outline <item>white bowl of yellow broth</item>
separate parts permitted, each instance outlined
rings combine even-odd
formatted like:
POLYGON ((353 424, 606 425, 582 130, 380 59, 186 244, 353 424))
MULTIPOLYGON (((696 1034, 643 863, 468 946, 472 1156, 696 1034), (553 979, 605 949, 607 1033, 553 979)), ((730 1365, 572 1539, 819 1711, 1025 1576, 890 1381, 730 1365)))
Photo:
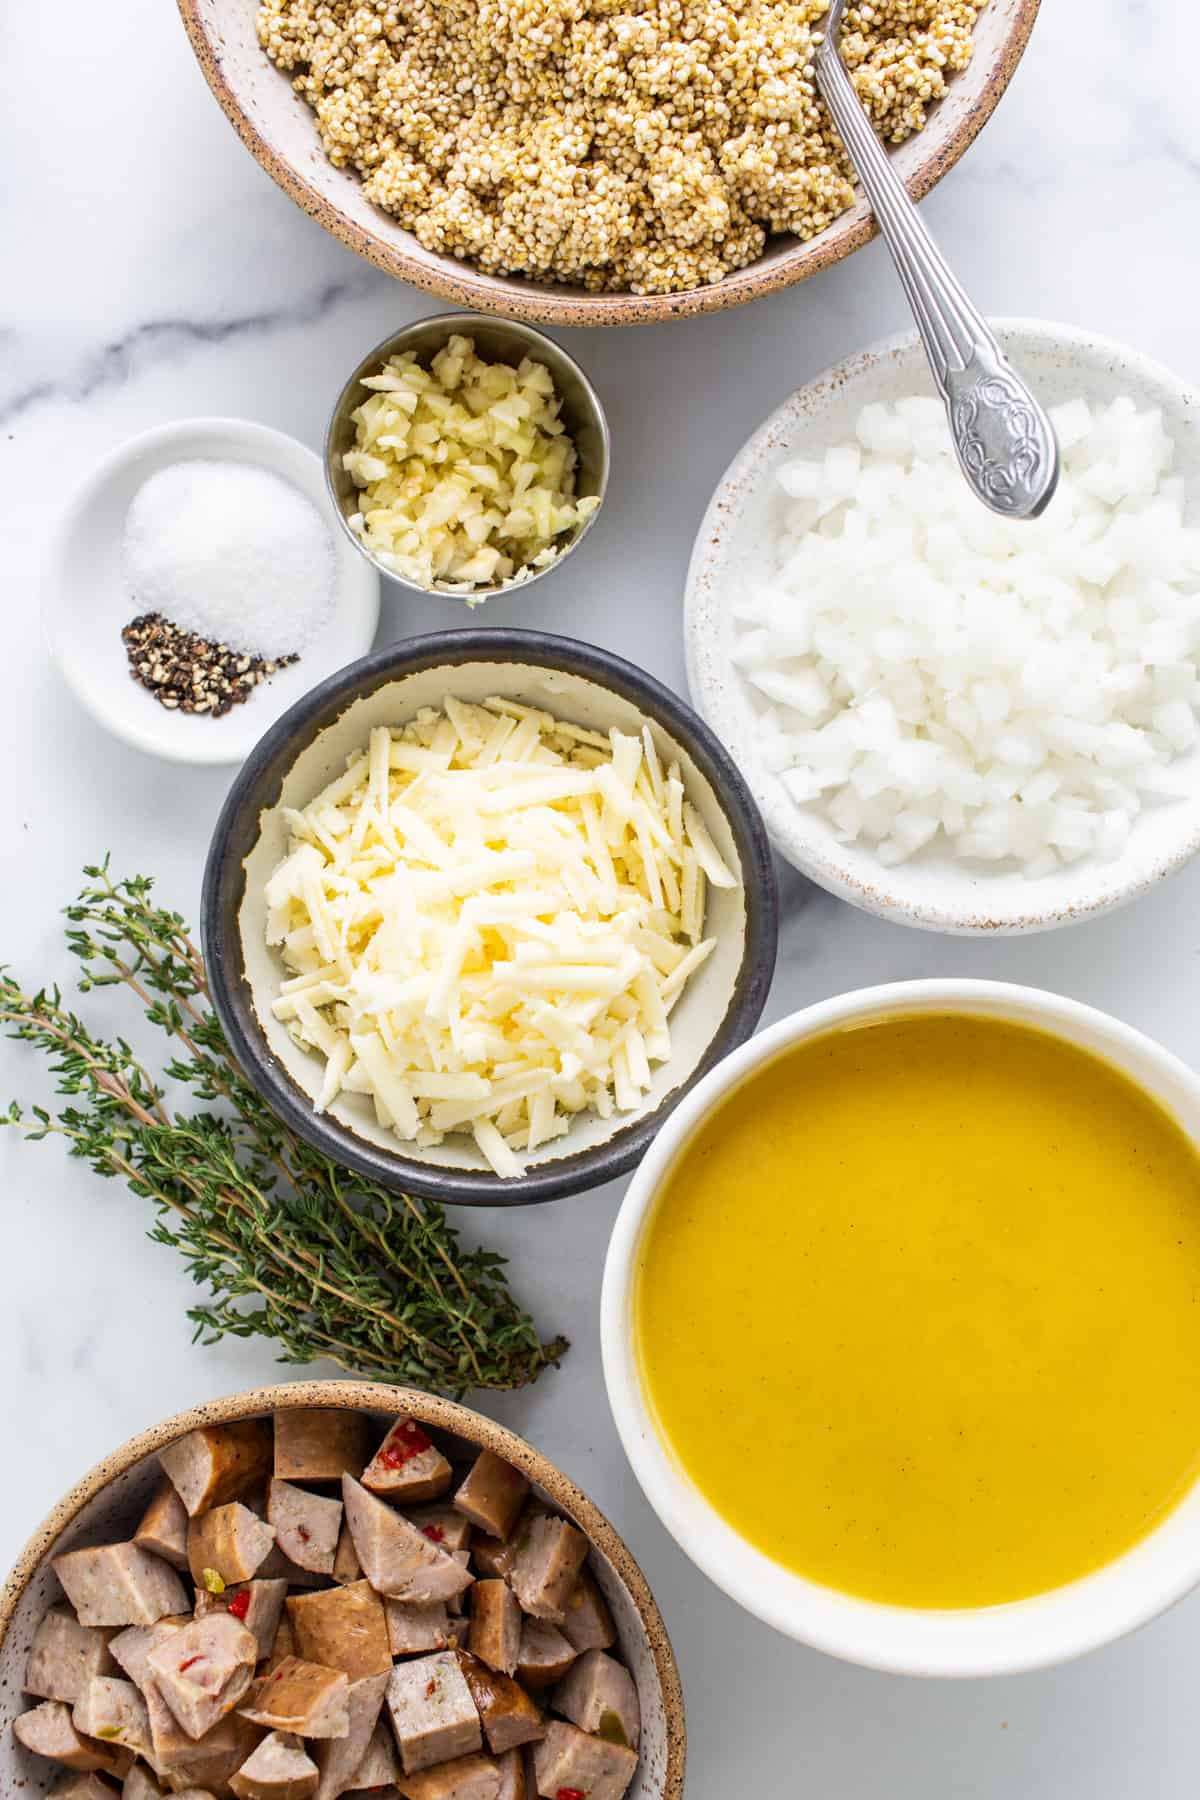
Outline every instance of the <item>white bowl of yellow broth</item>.
POLYGON ((1103 1013, 1038 990, 981 981, 932 980, 868 988, 798 1012, 734 1052, 691 1092, 662 1130, 630 1186, 608 1250, 601 1333, 608 1393, 628 1457, 651 1503, 686 1554, 734 1599, 775 1629, 829 1653, 887 1671, 947 1677, 1008 1673, 1059 1663, 1146 1623, 1200 1580, 1200 1080, 1163 1048, 1103 1013))

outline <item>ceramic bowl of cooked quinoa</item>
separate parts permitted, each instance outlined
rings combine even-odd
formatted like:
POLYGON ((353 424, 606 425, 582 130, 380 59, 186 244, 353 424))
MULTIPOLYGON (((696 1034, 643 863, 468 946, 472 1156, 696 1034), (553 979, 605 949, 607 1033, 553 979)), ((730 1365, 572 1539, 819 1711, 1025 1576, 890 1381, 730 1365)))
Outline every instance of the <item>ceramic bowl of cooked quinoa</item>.
MULTIPOLYGON (((633 324, 716 311, 806 279, 868 242, 876 227, 816 88, 812 62, 828 0, 652 0, 617 14, 600 0, 565 8, 546 0, 360 0, 178 0, 189 37, 210 86, 245 145, 288 195, 337 238, 386 272, 465 307, 559 325, 633 324)), ((966 150, 997 104, 1026 46, 1040 0, 877 0, 847 7, 842 50, 861 96, 913 197, 925 195, 966 150)))

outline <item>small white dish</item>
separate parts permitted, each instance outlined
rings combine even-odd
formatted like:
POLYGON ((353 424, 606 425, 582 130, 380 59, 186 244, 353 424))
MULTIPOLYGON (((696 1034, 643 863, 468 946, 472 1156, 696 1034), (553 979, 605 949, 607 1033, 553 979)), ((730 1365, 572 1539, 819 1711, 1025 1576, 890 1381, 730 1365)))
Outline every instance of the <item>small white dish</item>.
MULTIPOLYGON (((811 880, 866 911, 912 926, 960 934, 998 934, 1037 931, 1079 922, 1128 902, 1185 864, 1200 848, 1200 751, 1176 760, 1171 770, 1195 780, 1189 798, 1160 805, 1137 818, 1124 852, 1111 863, 1088 859, 1041 879, 1029 879, 1020 870, 957 862, 948 852, 927 852, 888 868, 863 844, 843 843, 823 816, 795 802, 759 758, 749 684, 731 661, 734 632, 730 603, 739 586, 769 574, 773 562, 769 524, 775 506, 785 504, 772 479, 778 466, 795 457, 820 458, 829 446, 852 438, 854 421, 863 405, 933 391, 925 356, 914 332, 879 343, 827 371, 792 395, 760 426, 727 469, 707 509, 695 542, 686 583, 685 642, 690 697, 744 773, 778 851, 811 880)), ((1200 497, 1200 395, 1163 367, 1133 350, 1079 329, 1047 322, 1011 319, 991 323, 1042 402, 1050 407, 1080 396, 1093 402, 1128 393, 1140 407, 1158 407, 1177 450, 1174 471, 1200 497)))
POLYGON ((69 503, 48 560, 42 613, 49 645, 71 690, 103 727, 136 748, 177 763, 238 764, 272 723, 308 690, 371 648, 379 621, 379 577, 346 540, 332 515, 320 456, 291 437, 249 420, 199 417, 154 428, 124 443, 99 463, 69 503), (125 514, 137 490, 157 469, 182 460, 197 458, 249 462, 285 478, 315 506, 328 527, 335 557, 336 595, 330 620, 295 662, 266 679, 247 700, 219 719, 167 710, 131 676, 121 631, 140 611, 123 575, 121 553, 125 514))
POLYGON ((618 1215, 606 1258, 601 1305, 601 1348, 608 1397, 627 1457, 653 1509, 684 1552, 722 1590, 753 1615, 793 1639, 848 1661, 897 1674, 949 1677, 1013 1674, 1056 1664, 1104 1645, 1148 1622, 1200 1584, 1200 1483, 1141 1541, 1119 1558, 1080 1580, 1019 1602, 973 1609, 927 1610, 874 1603, 805 1579, 763 1554, 733 1529, 686 1474, 660 1430, 642 1382, 634 1337, 634 1291, 645 1228, 660 1190, 682 1147, 723 1098, 752 1072, 801 1040, 889 1015, 947 1011, 997 1017, 1034 1026, 1104 1058, 1154 1097, 1195 1143, 1200 1143, 1200 1077, 1162 1047, 1112 1016, 1042 990, 989 981, 936 979, 887 984, 835 997, 783 1019, 734 1051, 696 1085, 666 1122, 633 1177, 618 1215))

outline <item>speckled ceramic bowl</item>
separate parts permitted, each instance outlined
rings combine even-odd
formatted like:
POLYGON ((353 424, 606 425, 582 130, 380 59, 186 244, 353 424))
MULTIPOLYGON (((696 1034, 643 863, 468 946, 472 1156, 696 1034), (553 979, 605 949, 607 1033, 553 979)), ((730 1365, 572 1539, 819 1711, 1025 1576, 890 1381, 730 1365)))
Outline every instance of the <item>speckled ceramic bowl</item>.
MULTIPOLYGON (((913 333, 875 345, 829 370, 792 395, 753 434, 719 483, 697 535, 687 579, 685 634, 689 686, 693 700, 744 772, 780 854, 816 883, 865 910, 907 925, 960 934, 1022 933, 1075 924, 1126 903, 1184 865, 1200 848, 1200 750, 1170 765, 1192 785, 1188 797, 1146 810, 1136 819, 1125 850, 1112 862, 1086 858, 1045 878, 1030 880, 1018 869, 959 862, 933 848, 896 867, 885 867, 866 845, 842 843, 823 815, 794 801, 760 759, 750 686, 731 661, 734 631, 731 607, 739 590, 772 572, 774 511, 786 503, 773 483, 774 471, 791 457, 820 458, 828 447, 850 439, 862 405, 933 391, 925 356, 913 333)), ((1009 353, 1047 405, 1081 397, 1099 404, 1127 394, 1142 408, 1159 408, 1176 448, 1174 471, 1187 482, 1194 516, 1200 516, 1200 391, 1135 350, 1069 326, 1017 319, 994 321, 1009 353)), ((1037 529, 1054 520, 1054 501, 1037 529)))
MULTIPOLYGON (((595 294, 573 288, 483 273, 452 257, 435 254, 365 198, 354 174, 333 167, 323 153, 312 114, 282 73, 270 64, 256 41, 254 0, 177 0, 190 40, 208 83, 246 147, 289 196, 317 222, 384 271, 460 305, 557 325, 626 325, 706 313, 752 300, 818 273, 869 241, 876 228, 863 198, 806 243, 789 236, 772 239, 761 259, 712 285, 690 292, 665 295, 595 294)), ((973 60, 932 112, 926 129, 895 151, 895 165, 914 198, 922 198, 958 160, 989 118, 1021 58, 1037 13, 1039 0, 989 0, 978 19, 973 60)))
POLYGON ((621 1654, 636 1679, 642 1715, 640 1763, 628 1800, 682 1800, 686 1738, 681 1680, 666 1628, 641 1570, 614 1528, 589 1499, 542 1454, 508 1430, 466 1407, 410 1389, 346 1380, 324 1382, 305 1381, 256 1389, 198 1406, 136 1436, 85 1475, 56 1506, 22 1552, 0 1596, 0 1794, 38 1796, 50 1792, 54 1769, 17 1746, 8 1727, 26 1703, 20 1691, 30 1644, 41 1616, 62 1595, 48 1559, 71 1548, 113 1540, 132 1530, 159 1476, 156 1452, 194 1428, 267 1414, 277 1409, 318 1406, 368 1411, 381 1421, 402 1409, 458 1446, 467 1458, 475 1448, 489 1448, 527 1474, 538 1496, 568 1516, 591 1542, 589 1565, 614 1615, 621 1654))
POLYGON ((777 903, 766 829, 735 765, 691 709, 650 676, 598 647, 530 631, 465 629, 431 634, 365 657, 314 689, 262 739, 235 779, 215 829, 205 875, 202 909, 204 953, 215 1008, 240 1064, 271 1105, 298 1133, 341 1163, 390 1187, 456 1204, 513 1205, 550 1200, 609 1180, 633 1168, 670 1112, 693 1083, 752 1033, 766 1001, 776 954, 777 903), (282 808, 305 806, 366 742, 373 724, 402 725, 424 706, 441 707, 447 693, 475 703, 495 694, 535 705, 589 727, 637 732, 649 722, 663 757, 678 759, 685 787, 741 885, 710 894, 706 925, 718 947, 688 984, 672 1014, 672 1056, 657 1068, 640 1109, 609 1118, 579 1114, 567 1134, 531 1154, 524 1176, 500 1179, 463 1133, 434 1147, 401 1146, 393 1133, 379 1126, 369 1099, 342 1093, 325 1114, 314 1111, 324 1060, 300 1048, 270 1011, 285 971, 266 941, 265 881, 286 852, 288 832, 282 808))

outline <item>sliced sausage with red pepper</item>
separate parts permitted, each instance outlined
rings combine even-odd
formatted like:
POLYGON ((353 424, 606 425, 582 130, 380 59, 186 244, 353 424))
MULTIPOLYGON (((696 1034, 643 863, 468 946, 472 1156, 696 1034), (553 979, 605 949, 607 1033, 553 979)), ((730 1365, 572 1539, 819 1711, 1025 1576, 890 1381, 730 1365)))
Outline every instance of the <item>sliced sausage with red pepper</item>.
POLYGON ((199 1739, 236 1706, 250 1688, 258 1658, 258 1645, 253 1633, 228 1613, 221 1612, 198 1618, 147 1654, 150 1677, 177 1720, 192 1739, 199 1739))
POLYGON ((387 1704, 406 1775, 482 1748, 482 1732, 477 1709, 454 1653, 447 1651, 396 1665, 387 1688, 387 1704))
POLYGON ((544 1739, 533 1748, 533 1762, 538 1793, 548 1800, 561 1800, 565 1793, 583 1800, 621 1800, 632 1779, 637 1766, 637 1755, 633 1750, 584 1733, 571 1724, 556 1720, 548 1726, 544 1739))
POLYGON ((396 1500, 413 1503, 436 1499, 448 1489, 452 1481, 451 1466, 420 1425, 405 1415, 400 1415, 390 1429, 383 1443, 362 1473, 361 1482, 369 1491, 396 1500))
POLYGON ((279 1549, 298 1566, 318 1574, 332 1575, 343 1512, 341 1500, 312 1494, 284 1480, 272 1479, 268 1489, 267 1519, 274 1528, 279 1549))
POLYGON ((255 1579, 226 1589, 218 1595, 202 1590, 197 1590, 195 1616, 199 1618, 218 1612, 226 1612, 253 1633, 257 1643, 259 1662, 273 1653, 278 1634, 288 1583, 281 1579, 255 1579))
POLYGON ((366 1579, 379 1593, 402 1599, 420 1601, 447 1601, 470 1585, 474 1577, 395 1510, 370 1493, 350 1476, 342 1477, 345 1512, 366 1579))

